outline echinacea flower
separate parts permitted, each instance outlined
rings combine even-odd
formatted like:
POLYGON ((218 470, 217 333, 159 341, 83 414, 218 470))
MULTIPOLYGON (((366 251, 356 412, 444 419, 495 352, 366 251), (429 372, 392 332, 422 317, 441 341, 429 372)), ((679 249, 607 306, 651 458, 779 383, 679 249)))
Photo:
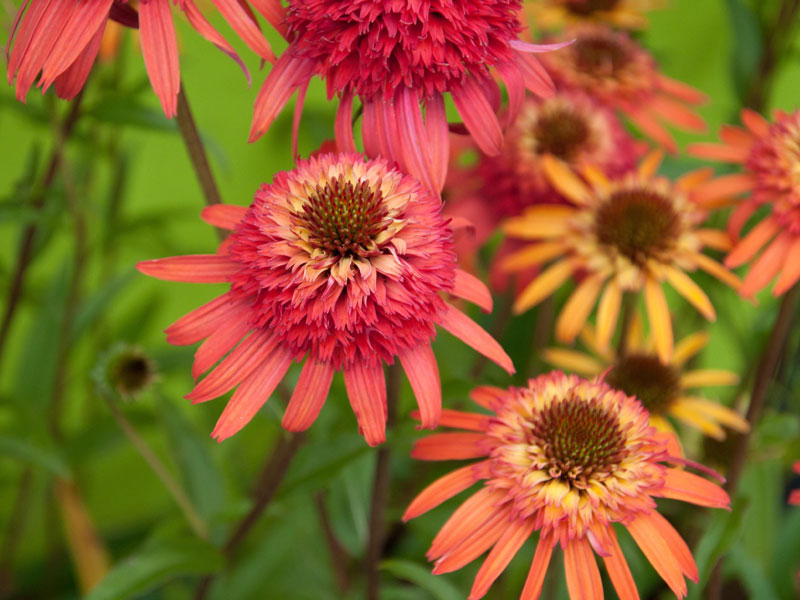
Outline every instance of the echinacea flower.
POLYGON ((498 154, 504 138, 497 114, 501 95, 490 68, 506 83, 512 114, 521 102, 526 88, 539 95, 552 94, 552 81, 531 53, 546 51, 566 45, 540 46, 518 40, 520 0, 290 0, 286 17, 289 45, 266 79, 256 101, 249 140, 254 141, 265 132, 296 89, 299 93, 295 117, 295 136, 308 82, 315 74, 325 79, 329 98, 339 95, 340 101, 335 122, 336 139, 340 150, 355 151, 352 109, 355 95, 359 98, 363 107, 361 129, 365 150, 371 156, 381 155, 394 161, 432 190, 442 191, 449 158, 449 135, 443 95, 449 92, 469 133, 486 154, 498 154))
MULTIPOLYGON (((579 92, 558 92, 552 97, 544 99, 528 98, 506 132, 503 153, 492 157, 480 155, 476 164, 468 167, 455 167, 445 189, 446 204, 444 213, 466 217, 473 222, 475 231, 467 242, 457 244, 460 258, 465 253, 471 254, 484 244, 502 219, 520 215, 524 208, 535 204, 568 202, 544 173, 541 158, 546 155, 558 158, 577 170, 592 164, 611 178, 633 170, 639 153, 635 143, 611 111, 579 92)), ((500 289, 506 288, 504 282, 508 275, 499 269, 493 268, 491 281, 500 289)), ((501 258, 519 244, 506 241, 496 254, 495 259, 501 258)))
POLYGON ((700 143, 691 145, 688 150, 696 156, 716 160, 741 164, 745 172, 721 177, 709 192, 709 200, 729 198, 742 193, 749 194, 738 203, 728 222, 728 230, 736 242, 724 263, 732 269, 753 260, 752 264, 739 292, 748 298, 765 287, 777 276, 772 292, 777 297, 790 289, 800 278, 800 108, 791 113, 776 110, 773 124, 752 110, 744 109, 741 115, 745 127, 724 126, 720 133, 723 144, 700 143), (741 230, 759 208, 768 207, 768 213, 742 238, 741 230))
POLYGON ((482 458, 480 462, 465 466, 431 483, 409 506, 403 519, 414 518, 481 481, 481 487, 455 511, 436 536, 426 556, 435 562, 434 573, 446 573, 459 569, 489 551, 474 581, 469 600, 481 598, 533 533, 539 531, 538 543, 520 599, 538 599, 555 544, 563 548, 567 585, 571 600, 603 599, 603 587, 595 555, 601 556, 611 581, 621 600, 638 599, 637 588, 619 545, 613 523, 622 524, 675 595, 682 599, 687 591, 684 575, 696 582, 699 574, 690 550, 675 528, 658 513, 655 498, 670 498, 708 507, 729 508, 729 497, 719 486, 685 470, 666 465, 690 463, 670 454, 669 437, 649 427, 648 415, 639 402, 598 379, 591 381, 555 372, 529 380, 527 387, 505 389, 484 387, 473 390, 472 399, 493 414, 479 414, 449 410, 442 413, 441 424, 464 431, 434 434, 416 442, 411 455, 420 460, 444 460, 482 458))
POLYGON ((231 290, 178 320, 166 330, 168 343, 189 345, 206 338, 194 357, 193 376, 197 377, 223 359, 186 397, 200 403, 220 396, 238 385, 211 435, 222 441, 242 428, 265 403, 293 361, 307 358, 281 424, 290 431, 305 430, 315 419, 326 399, 334 372, 342 369, 349 399, 365 439, 371 446, 385 441, 386 395, 383 366, 399 357, 417 398, 424 427, 436 427, 441 409, 441 391, 437 363, 431 347, 436 323, 512 373, 513 365, 498 343, 474 322, 439 296, 443 291, 491 309, 491 296, 481 281, 456 268, 451 229, 441 214, 441 201, 416 180, 390 166, 386 159, 365 160, 358 154, 324 154, 298 163, 294 170, 277 174, 272 184, 261 187, 250 208, 218 204, 205 209, 202 217, 211 224, 234 231, 215 254, 176 257, 139 262, 141 272, 165 280, 205 283, 230 282, 231 290))
MULTIPOLYGON (((126 0, 88 0, 74 1, 26 0, 20 8, 13 23, 6 48, 8 83, 16 83, 16 98, 23 102, 36 77, 41 73, 38 84, 44 92, 53 84, 60 99, 71 99, 82 89, 100 49, 103 34, 109 19, 129 27, 138 27, 145 66, 152 86, 168 118, 175 116, 180 82, 178 54, 170 0, 141 0, 134 5, 126 0)), ((237 0, 214 0, 215 7, 250 48, 265 60, 275 60, 274 56, 248 4, 237 0)), ((249 77, 249 73, 231 45, 211 26, 193 0, 177 0, 176 4, 197 32, 235 60, 249 77)), ((280 0, 248 0, 250 4, 269 21, 279 28, 282 15, 280 0)))
POLYGON ((560 27, 566 24, 571 24, 587 22, 602 22, 618 28, 631 29, 644 29, 648 24, 645 12, 662 6, 665 2, 658 0, 534 0, 526 3, 526 9, 538 27, 545 29, 560 27))
POLYGON ((677 152, 677 144, 664 123, 692 132, 704 132, 707 124, 689 106, 706 102, 706 96, 688 85, 670 78, 660 72, 654 58, 629 35, 601 25, 585 25, 567 30, 559 39, 576 40, 571 45, 556 53, 542 54, 542 61, 559 88, 582 91, 599 102, 625 114, 639 130, 669 152, 677 152))
POLYGON ((508 236, 535 242, 506 259, 505 265, 508 270, 521 270, 554 261, 516 297, 515 312, 523 312, 551 294, 572 276, 580 276, 580 282, 562 310, 556 324, 556 338, 567 343, 578 335, 598 299, 597 336, 600 347, 606 348, 616 327, 623 292, 643 292, 648 316, 658 355, 664 363, 670 360, 673 348, 672 324, 662 282, 666 281, 709 320, 715 320, 715 311, 706 294, 685 272, 699 268, 734 287, 739 285, 738 278, 701 251, 704 246, 727 250, 729 242, 724 232, 701 228, 708 214, 693 202, 692 192, 708 179, 708 170, 701 170, 686 174, 675 182, 656 174, 662 155, 656 151, 644 159, 636 172, 610 180, 597 169, 583 169, 588 184, 556 159, 543 159, 544 167, 552 183, 576 205, 541 205, 528 208, 522 216, 506 221, 503 227, 508 236))
POLYGON ((655 351, 653 340, 644 338, 640 320, 636 314, 633 319, 627 335, 624 353, 617 354, 597 344, 594 328, 587 325, 581 333, 581 339, 592 354, 564 348, 547 348, 543 354, 544 360, 554 366, 589 378, 605 373, 604 380, 612 387, 638 399, 650 415, 650 422, 657 430, 674 434, 674 430, 666 417, 671 417, 717 440, 727 437, 723 425, 743 434, 749 430, 749 423, 736 412, 720 403, 711 401, 692 392, 693 388, 734 385, 740 380, 737 374, 726 370, 702 368, 685 370, 685 364, 707 345, 710 336, 704 332, 695 332, 677 342, 671 361, 663 363, 655 351))

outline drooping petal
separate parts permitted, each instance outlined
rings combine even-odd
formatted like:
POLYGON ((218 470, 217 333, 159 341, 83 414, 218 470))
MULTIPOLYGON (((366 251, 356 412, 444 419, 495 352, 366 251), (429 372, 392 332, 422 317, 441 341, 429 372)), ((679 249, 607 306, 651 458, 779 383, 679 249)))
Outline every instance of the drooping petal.
POLYGON ((584 325, 597 300, 599 293, 606 278, 606 275, 597 275, 585 278, 570 296, 559 315, 556 324, 555 331, 556 339, 562 342, 570 342, 575 339, 584 325))
POLYGON ((492 584, 500 575, 534 530, 536 521, 532 518, 522 520, 518 519, 513 521, 495 544, 476 575, 468 600, 477 600, 485 595, 492 584))
POLYGON ((639 600, 639 595, 633 577, 620 547, 615 533, 612 527, 608 527, 606 532, 610 555, 603 557, 607 572, 617 594, 621 600, 639 600))
POLYGON ((275 56, 260 29, 257 20, 246 3, 235 0, 211 0, 222 16, 249 48, 264 60, 274 62, 275 56))
POLYGON ((702 477, 682 469, 669 468, 666 472, 664 487, 654 494, 659 496, 691 503, 700 506, 719 508, 730 508, 730 499, 727 493, 718 485, 702 477))
POLYGON ((546 538, 540 538, 535 553, 525 584, 519 600, 538 600, 541 592, 544 580, 553 550, 553 543, 546 538))
POLYGON ((570 598, 586 600, 603 600, 602 580, 591 546, 585 538, 577 538, 569 541, 564 549, 564 563, 566 579, 570 598))
POLYGON ((784 265, 777 282, 773 289, 773 294, 778 297, 789 290, 800 278, 800 261, 796 257, 800 256, 800 236, 793 241, 788 253, 788 256, 793 258, 785 261, 784 265))
POLYGON ((250 72, 242 60, 233 48, 217 30, 209 23, 195 4, 193 0, 187 0, 177 5, 183 10, 191 26, 203 37, 236 62, 242 70, 247 78, 248 86, 252 83, 250 72))
POLYGON ((516 53, 515 60, 517 66, 521 71, 526 88, 541 98, 547 98, 552 97, 555 93, 555 84, 547 71, 537 59, 535 56, 527 53, 516 53))
POLYGON ((229 314, 224 325, 216 330, 200 345, 195 353, 192 368, 192 377, 196 379, 210 368, 219 360, 235 347, 238 342, 252 329, 249 311, 242 310, 235 313, 229 314))
POLYGON ((486 312, 491 312, 493 303, 490 291, 483 282, 473 275, 460 269, 456 269, 455 276, 451 293, 456 296, 477 305, 486 312))
POLYGON ((211 436, 221 442, 241 430, 255 415, 266 402, 288 369, 292 361, 292 354, 285 348, 278 346, 268 358, 258 366, 253 373, 239 385, 224 410, 212 432, 211 436))
POLYGON ((427 140, 427 135, 418 98, 418 91, 405 87, 398 94, 399 101, 397 106, 399 120, 397 124, 400 135, 399 141, 405 165, 411 175, 418 179, 429 189, 438 193, 438 177, 435 172, 427 140))
POLYGON ((488 455, 488 448, 483 442, 486 436, 482 433, 462 432, 449 432, 431 435, 417 440, 411 452, 412 457, 419 460, 454 460, 476 458, 488 455))
POLYGON ((441 558, 437 560, 432 573, 437 574, 449 573, 459 569, 476 559, 494 545, 499 539, 507 528, 509 523, 507 510, 499 509, 485 523, 470 527, 464 538, 455 546, 446 550, 441 558))
POLYGON ((677 292, 693 305, 705 318, 711 321, 716 321, 716 314, 712 304, 705 292, 682 270, 669 265, 665 265, 665 273, 667 280, 677 292))
POLYGON ((54 78, 54 86, 58 97, 67 100, 74 98, 83 88, 94 64, 98 53, 101 47, 106 22, 105 19, 93 37, 71 65, 54 78))
POLYGON ((652 278, 648 278, 645 283, 644 290, 645 302, 653 338, 655 342, 657 353, 662 362, 667 363, 671 360, 673 349, 673 336, 670 312, 663 290, 658 282, 652 278))
POLYGON ((136 268, 144 274, 160 279, 170 281, 201 283, 224 283, 242 267, 227 257, 216 255, 185 255, 175 257, 147 260, 137 263, 136 268))
POLYGON ((503 136, 500 124, 479 83, 472 77, 466 77, 459 87, 451 90, 451 96, 466 127, 482 152, 488 156, 494 156, 500 154, 503 143, 503 136))
POLYGON ((442 408, 441 385, 437 362, 430 343, 426 341, 413 347, 404 349, 399 352, 398 356, 407 375, 419 407, 421 418, 420 428, 434 429, 438 424, 442 408))
POLYGON ((609 348, 610 342, 615 330, 620 311, 622 299, 622 290, 614 278, 606 286, 601 298, 598 306, 597 321, 596 342, 599 348, 605 350, 609 348))
POLYGON ((431 483, 419 493, 406 510, 403 516, 404 522, 423 514, 470 487, 478 480, 476 466, 471 464, 453 471, 431 483))
POLYGON ((766 218, 757 225, 743 238, 737 243, 725 260, 725 265, 729 268, 734 268, 739 266, 750 260, 761 248, 771 240, 780 229, 780 226, 776 220, 770 218, 766 218))
POLYGON ((334 369, 331 363, 308 357, 305 363, 286 410, 281 423, 284 428, 290 431, 304 431, 315 421, 327 397, 334 373, 334 369))
POLYGON ((658 573, 678 598, 682 598, 686 595, 687 589, 682 570, 677 558, 652 523, 652 519, 647 518, 655 512, 641 514, 625 525, 637 544, 658 573))
POLYGON ((336 115, 334 131, 337 142, 337 149, 341 152, 357 152, 353 132, 352 116, 353 94, 351 90, 347 90, 342 95, 336 115))
POLYGON ((282 5, 280 0, 248 0, 256 9, 276 30, 280 35, 286 38, 288 34, 288 31, 285 19, 286 15, 286 10, 282 5))
POLYGON ((498 506, 504 499, 505 494, 501 491, 494 491, 484 486, 459 506, 441 528, 433 540, 431 546, 426 555, 430 560, 440 557, 446 550, 455 546, 471 532, 482 525, 488 520, 495 516, 498 511, 498 506))
POLYGON ((767 247, 753 264, 743 282, 739 292, 744 297, 751 297, 766 286, 784 267, 787 261, 800 260, 798 256, 792 257, 789 253, 792 245, 793 237, 790 233, 786 232, 778 235, 772 243, 767 247))
POLYGON ((344 368, 344 378, 349 400, 356 417, 359 427, 359 431, 371 447, 385 442, 385 429, 387 417, 387 404, 385 380, 381 361, 373 364, 367 364, 356 362, 344 368))
POLYGON ((211 335, 215 330, 233 314, 238 312, 245 305, 239 300, 235 300, 228 294, 223 294, 180 318, 166 328, 167 342, 173 345, 189 345, 197 342, 211 335))
POLYGON ((440 326, 459 339, 503 368, 511 375, 515 372, 512 361, 497 341, 483 329, 463 313, 451 305, 446 305, 446 309, 437 315, 436 321, 440 326))
POLYGON ((542 272, 529 284, 523 290, 514 302, 513 309, 515 313, 519 314, 537 304, 557 290, 573 274, 574 268, 572 264, 569 260, 564 259, 555 263, 542 272))
POLYGON ((153 89, 160 101, 167 118, 172 118, 177 110, 177 96, 180 90, 180 77, 177 44, 169 0, 146 0, 138 5, 140 38, 145 66, 153 89))
POLYGON ((435 190, 440 195, 446 180, 450 155, 450 137, 443 96, 435 95, 425 100, 425 124, 432 165, 432 177, 436 185, 435 190))

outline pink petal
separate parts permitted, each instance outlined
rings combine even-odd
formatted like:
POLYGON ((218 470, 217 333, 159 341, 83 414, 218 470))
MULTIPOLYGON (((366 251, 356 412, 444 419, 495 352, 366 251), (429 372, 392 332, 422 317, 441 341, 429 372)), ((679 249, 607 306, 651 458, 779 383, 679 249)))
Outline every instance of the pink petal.
POLYGON ((421 428, 433 429, 438 425, 441 412, 441 385, 437 363, 430 342, 424 342, 414 347, 405 349, 399 352, 398 356, 406 373, 417 400, 421 416, 421 428))
POLYGON ((528 53, 541 53, 555 51, 572 45, 575 41, 575 39, 551 44, 534 44, 521 40, 518 39, 509 41, 509 45, 517 51, 528 53))
POLYGON ((139 271, 147 275, 160 279, 170 281, 202 283, 221 283, 228 282, 231 276, 239 271, 240 266, 227 257, 216 255, 186 255, 181 256, 141 261, 135 266, 139 271))
POLYGON ((100 49, 105 27, 105 20, 83 51, 68 68, 55 78, 54 84, 57 96, 63 99, 71 99, 77 95, 83 87, 94 64, 97 55, 100 49))
POLYGON ((443 96, 436 95, 430 98, 426 99, 425 106, 426 111, 425 122, 430 155, 433 168, 432 176, 436 186, 435 190, 440 194, 444 186, 447 176, 450 153, 450 138, 443 96))
POLYGON ((204 207, 201 213, 201 218, 210 225, 229 230, 234 230, 244 217, 249 207, 229 204, 215 204, 204 207))
POLYGON ((275 62, 275 56, 263 35, 253 14, 245 3, 237 0, 211 0, 232 28, 252 51, 263 59, 271 62, 275 62))
POLYGON ((240 300, 234 300, 231 295, 226 293, 201 306, 180 318, 165 329, 167 337, 167 342, 173 345, 189 345, 208 337, 231 315, 246 308, 240 300))
POLYGON ((218 33, 205 18, 192 0, 185 0, 182 4, 178 4, 184 12, 189 22, 192 26, 200 35, 213 44, 224 53, 233 59, 240 67, 247 78, 248 86, 252 83, 251 75, 245 64, 233 48, 222 35, 218 33))
POLYGON ((349 399, 359 425, 359 431, 371 447, 385 442, 385 427, 387 418, 386 389, 382 363, 378 362, 371 365, 356 362, 344 368, 344 379, 349 399))
POLYGON ((286 11, 279 0, 248 0, 256 9, 276 30, 279 34, 285 38, 288 36, 288 29, 285 21, 286 11))
POLYGON ((484 94, 480 84, 473 77, 466 77, 459 87, 452 90, 451 94, 460 115, 466 127, 474 139, 479 148, 488 156, 494 156, 500 154, 503 143, 503 136, 500 124, 489 102, 484 94))
POLYGON ((340 101, 335 120, 335 136, 337 143, 337 148, 339 152, 348 153, 357 151, 353 134, 352 114, 353 98, 353 94, 351 90, 344 92, 340 101))
POLYGON ((400 148, 408 172, 423 183, 429 190, 438 192, 438 181, 434 172, 432 160, 429 152, 425 127, 416 90, 404 87, 399 93, 398 112, 398 125, 400 148))
POLYGON ((451 305, 447 305, 447 309, 439 314, 437 318, 437 323, 446 330, 503 368, 511 375, 515 372, 512 361, 498 343, 483 329, 463 313, 451 305))
POLYGON ((307 429, 316 419, 327 397, 334 373, 331 363, 327 362, 321 362, 309 357, 305 363, 289 403, 282 420, 282 426, 289 431, 302 431, 307 429))
POLYGON ((167 118, 173 118, 177 109, 177 98, 180 88, 180 77, 177 45, 170 6, 168 0, 147 0, 139 4, 140 37, 145 66, 152 86, 161 103, 167 118))
POLYGON ((293 114, 292 133, 291 149, 292 155, 295 159, 299 159, 298 148, 298 137, 300 124, 308 87, 310 81, 306 80, 299 85, 298 88, 297 97, 293 114))
POLYGON ((473 275, 458 268, 455 272, 453 287, 450 293, 458 297, 473 303, 477 305, 487 313, 492 311, 493 302, 490 291, 483 282, 473 275))
POLYGON ((244 336, 248 334, 252 328, 250 324, 250 311, 246 309, 240 309, 239 311, 231 313, 223 326, 215 330, 196 350, 192 367, 192 377, 196 379, 210 368, 236 346, 244 336))
POLYGON ((533 93, 543 98, 552 97, 555 93, 555 85, 552 79, 546 70, 536 58, 530 54, 522 53, 518 53, 515 57, 515 61, 522 74, 526 87, 533 93))
MULTIPOLYGON (((407 521, 427 512, 471 486, 478 480, 476 466, 472 464, 456 470, 436 480, 420 492, 407 508, 403 516, 403 521, 407 521)), ((488 460, 483 462, 488 464, 488 460)))

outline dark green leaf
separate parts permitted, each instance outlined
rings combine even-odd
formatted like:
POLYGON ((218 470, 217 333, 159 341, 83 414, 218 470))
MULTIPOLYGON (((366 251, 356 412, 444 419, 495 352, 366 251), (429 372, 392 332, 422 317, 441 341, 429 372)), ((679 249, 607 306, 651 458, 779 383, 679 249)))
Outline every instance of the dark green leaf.
POLYGON ((381 568, 400 579, 411 582, 430 593, 431 597, 437 600, 462 600, 464 595, 462 591, 453 586, 447 579, 433 574, 429 567, 424 567, 411 561, 399 559, 392 559, 381 562, 381 568))

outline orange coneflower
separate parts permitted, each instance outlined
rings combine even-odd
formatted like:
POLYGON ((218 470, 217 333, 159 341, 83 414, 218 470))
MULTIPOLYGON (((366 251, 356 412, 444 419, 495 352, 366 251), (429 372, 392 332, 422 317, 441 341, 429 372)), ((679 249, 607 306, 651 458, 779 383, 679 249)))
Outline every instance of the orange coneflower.
POLYGON ((620 355, 598 345, 593 327, 587 325, 581 333, 581 338, 592 354, 564 348, 550 348, 544 351, 544 359, 554 366, 585 376, 595 376, 607 371, 605 381, 614 388, 636 397, 650 413, 650 423, 660 431, 675 433, 666 416, 670 416, 718 440, 726 438, 723 425, 739 432, 749 432, 749 423, 737 413, 729 408, 689 392, 696 387, 732 385, 739 381, 738 375, 729 371, 714 369, 693 369, 684 371, 685 364, 708 344, 709 336, 704 332, 695 332, 677 342, 671 361, 663 363, 655 351, 652 339, 645 339, 638 318, 634 317, 627 336, 624 353, 620 355))
POLYGON ((490 293, 480 281, 456 267, 451 228, 441 213, 441 200, 419 182, 391 166, 385 159, 364 160, 359 154, 324 154, 298 163, 294 171, 281 173, 258 191, 250 208, 215 204, 202 212, 206 222, 234 231, 215 254, 176 257, 139 262, 138 270, 161 279, 190 282, 230 282, 231 290, 178 320, 166 330, 169 343, 189 344, 205 339, 195 355, 193 374, 197 378, 225 356, 224 360, 186 396, 199 403, 221 396, 238 385, 211 435, 221 440, 235 434, 259 411, 294 360, 307 358, 281 424, 291 431, 304 430, 312 424, 326 399, 334 372, 342 369, 348 395, 362 433, 371 446, 384 441, 387 410, 383 365, 399 357, 420 405, 423 427, 436 427, 441 409, 441 391, 437 363, 430 344, 437 324, 513 373, 511 361, 496 341, 462 312, 439 297, 443 291, 491 309, 490 293))
POLYGON ((728 231, 736 242, 725 262, 728 267, 737 267, 755 258, 740 290, 743 296, 751 296, 768 285, 773 278, 778 277, 772 293, 777 296, 787 292, 800 278, 800 108, 791 113, 776 110, 772 124, 752 110, 744 109, 741 116, 745 127, 724 126, 720 134, 723 144, 693 144, 688 150, 696 156, 741 164, 746 172, 721 177, 709 192, 709 200, 713 201, 741 193, 750 193, 740 203, 729 219, 728 231), (769 213, 740 240, 741 229, 761 206, 769 206, 769 213))
POLYGON ((534 0, 526 3, 526 9, 538 27, 545 29, 560 27, 566 24, 589 22, 602 22, 616 27, 628 29, 644 29, 649 24, 644 12, 664 6, 664 0, 534 0))
POLYGON ((532 54, 567 45, 540 46, 518 40, 521 0, 300 0, 290 0, 286 15, 289 45, 266 79, 256 101, 250 137, 254 141, 266 131, 296 89, 299 93, 295 122, 295 135, 306 89, 312 77, 318 75, 326 81, 328 96, 339 95, 340 101, 335 124, 336 140, 341 150, 354 151, 352 107, 356 95, 363 106, 361 133, 367 155, 388 157, 437 193, 444 185, 449 157, 449 135, 443 95, 450 94, 467 130, 486 154, 498 154, 503 142, 501 125, 496 114, 502 99, 493 72, 505 82, 512 106, 519 106, 526 88, 541 96, 553 93, 552 81, 532 54))
POLYGON ((643 292, 658 355, 664 363, 672 356, 673 337, 669 310, 662 286, 665 280, 710 320, 715 320, 715 311, 706 294, 685 272, 699 268, 737 288, 739 279, 701 251, 704 246, 727 250, 729 242, 724 232, 700 228, 707 215, 693 200, 693 191, 710 176, 706 170, 689 173, 674 182, 655 174, 661 159, 661 153, 652 153, 642 161, 636 173, 610 180, 597 169, 583 169, 589 186, 560 162, 544 159, 544 167, 553 184, 577 206, 543 205, 531 207, 520 217, 507 220, 503 227, 510 237, 536 241, 505 260, 507 270, 522 270, 556 260, 524 289, 515 302, 514 311, 523 312, 548 296, 575 274, 583 278, 563 309, 556 324, 556 337, 561 341, 572 341, 580 332, 599 297, 597 324, 599 346, 606 348, 615 330, 623 292, 643 292))
POLYGON ((618 32, 601 25, 587 25, 569 29, 558 39, 575 40, 573 44, 556 53, 542 54, 542 61, 555 82, 562 88, 580 90, 606 105, 625 114, 640 131, 670 152, 677 152, 677 144, 663 123, 694 132, 706 131, 706 123, 689 106, 706 102, 706 95, 661 73, 653 57, 625 32, 618 32))
MULTIPOLYGON (((139 0, 135 8, 126 0, 92 0, 74 1, 26 0, 17 13, 6 48, 9 84, 16 80, 16 97, 23 102, 38 74, 43 93, 53 84, 58 96, 70 100, 82 89, 100 49, 104 31, 109 20, 139 29, 143 57, 150 82, 168 118, 175 115, 180 82, 177 45, 170 0, 139 0)), ((265 60, 275 60, 274 56, 248 4, 243 0, 214 0, 214 5, 247 45, 265 60)), ((176 4, 197 32, 235 60, 249 77, 249 73, 231 45, 211 26, 193 0, 175 0, 176 4)), ((281 29, 282 8, 279 0, 248 0, 266 19, 281 29)))
POLYGON ((492 548, 475 578, 469 599, 481 598, 530 536, 538 530, 539 540, 521 599, 538 599, 555 544, 562 545, 568 590, 571 600, 602 599, 604 590, 594 554, 602 557, 614 588, 622 600, 638 599, 636 587, 617 540, 614 523, 622 524, 666 583, 680 599, 687 591, 684 575, 696 582, 699 576, 691 552, 677 531, 657 512, 654 498, 671 498, 703 506, 728 508, 730 499, 719 486, 685 470, 664 465, 689 463, 669 453, 669 436, 657 433, 648 423, 648 416, 641 403, 597 379, 590 381, 556 372, 531 379, 525 388, 477 388, 471 398, 494 414, 477 414, 448 410, 443 413, 441 424, 467 431, 435 434, 417 441, 411 455, 421 460, 485 459, 442 477, 426 488, 409 506, 403 519, 416 517, 482 480, 482 488, 459 507, 434 538, 427 558, 437 561, 433 573, 445 573, 461 568, 492 548))

